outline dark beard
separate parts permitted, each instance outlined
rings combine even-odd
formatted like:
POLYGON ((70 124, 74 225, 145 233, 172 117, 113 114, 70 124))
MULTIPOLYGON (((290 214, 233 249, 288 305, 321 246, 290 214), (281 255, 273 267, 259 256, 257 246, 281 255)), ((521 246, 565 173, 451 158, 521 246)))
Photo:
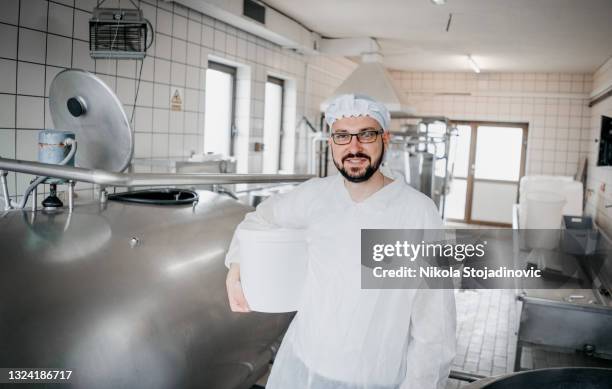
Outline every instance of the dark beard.
POLYGON ((336 167, 343 177, 349 181, 354 183, 358 183, 366 181, 371 178, 374 174, 379 168, 383 160, 385 150, 383 146, 380 157, 373 162, 373 163, 368 155, 362 153, 350 154, 346 155, 342 160, 340 166, 336 161, 332 152, 332 159, 336 167), (344 161, 349 158, 355 158, 353 157, 367 158, 370 162, 365 171, 361 175, 357 176, 350 175, 350 174, 343 166, 344 161))

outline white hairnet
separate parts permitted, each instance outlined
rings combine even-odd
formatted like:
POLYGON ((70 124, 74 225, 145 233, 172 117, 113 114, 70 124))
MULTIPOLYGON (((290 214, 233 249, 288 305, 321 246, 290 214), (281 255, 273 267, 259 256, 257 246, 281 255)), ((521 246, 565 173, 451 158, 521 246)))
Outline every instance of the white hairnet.
POLYGON ((344 117, 349 117, 368 116, 374 119, 380 124, 383 129, 388 130, 390 125, 390 114, 385 105, 365 95, 359 94, 343 94, 334 98, 326 110, 325 115, 325 119, 330 128, 335 121, 344 117))

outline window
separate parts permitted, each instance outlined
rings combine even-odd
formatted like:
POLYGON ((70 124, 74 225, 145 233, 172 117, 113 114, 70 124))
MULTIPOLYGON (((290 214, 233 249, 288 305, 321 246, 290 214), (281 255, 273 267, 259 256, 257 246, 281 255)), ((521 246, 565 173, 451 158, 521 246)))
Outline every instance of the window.
POLYGON ((204 152, 208 153, 221 154, 225 156, 234 156, 234 151, 235 125, 234 121, 236 68, 218 63, 209 61, 206 77, 205 118, 204 141, 204 152))
POLYGON ((484 122, 456 122, 458 136, 451 138, 450 168, 453 172, 453 178, 448 195, 445 200, 445 216, 450 219, 470 223, 497 226, 507 226, 512 224, 512 208, 517 199, 520 178, 523 177, 526 154, 527 124, 519 123, 484 122))
POLYGON ((266 83, 265 90, 264 127, 264 150, 263 173, 276 173, 282 169, 281 157, 282 153, 283 137, 283 128, 282 130, 283 116, 284 80, 269 76, 266 83))

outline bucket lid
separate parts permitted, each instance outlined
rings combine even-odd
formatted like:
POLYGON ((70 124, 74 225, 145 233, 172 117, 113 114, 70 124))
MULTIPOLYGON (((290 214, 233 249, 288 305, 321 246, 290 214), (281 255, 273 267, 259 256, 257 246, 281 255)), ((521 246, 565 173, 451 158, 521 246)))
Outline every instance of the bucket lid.
POLYGON ((527 201, 533 201, 551 203, 559 203, 557 202, 565 203, 566 200, 564 196, 553 192, 531 192, 526 195, 527 201))

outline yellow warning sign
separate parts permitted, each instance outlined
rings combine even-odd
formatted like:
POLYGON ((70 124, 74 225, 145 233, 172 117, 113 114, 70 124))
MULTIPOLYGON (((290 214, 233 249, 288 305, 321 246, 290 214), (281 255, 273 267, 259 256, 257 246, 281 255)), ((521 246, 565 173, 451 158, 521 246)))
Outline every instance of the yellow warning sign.
POLYGON ((173 94, 171 98, 171 110, 174 111, 182 111, 182 99, 180 95, 180 93, 178 89, 176 89, 173 94))

